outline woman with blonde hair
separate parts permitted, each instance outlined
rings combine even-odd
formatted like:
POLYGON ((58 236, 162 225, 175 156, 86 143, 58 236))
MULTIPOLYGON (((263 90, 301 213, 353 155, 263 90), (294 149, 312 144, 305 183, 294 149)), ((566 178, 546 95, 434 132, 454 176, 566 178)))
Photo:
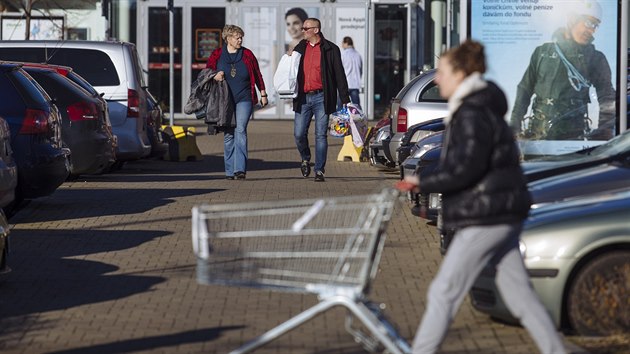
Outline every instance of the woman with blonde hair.
POLYGON ((208 59, 206 67, 218 71, 213 79, 219 81, 226 80, 233 100, 236 123, 235 128, 225 128, 224 133, 224 158, 226 179, 246 179, 248 154, 247 147, 247 126, 254 107, 258 102, 256 86, 260 92, 262 107, 269 105, 264 83, 257 59, 250 50, 242 46, 244 31, 237 25, 225 25, 222 34, 225 43, 223 47, 215 49, 208 59))
POLYGON ((507 111, 507 102, 504 94, 497 85, 482 78, 486 69, 484 49, 480 43, 468 40, 444 53, 440 58, 436 76, 436 81, 441 95, 448 100, 445 136, 439 167, 434 173, 420 179, 415 175, 397 183, 397 188, 404 191, 421 190, 426 193, 442 193, 443 226, 457 230, 439 270, 428 290, 426 310, 413 342, 413 353, 422 354, 433 353, 438 350, 461 303, 479 274, 488 263, 496 268, 496 284, 508 308, 530 333, 542 354, 565 353, 563 344, 547 312, 532 288, 519 249, 519 237, 530 207, 531 200, 519 162, 519 153, 511 130, 504 117, 507 111))

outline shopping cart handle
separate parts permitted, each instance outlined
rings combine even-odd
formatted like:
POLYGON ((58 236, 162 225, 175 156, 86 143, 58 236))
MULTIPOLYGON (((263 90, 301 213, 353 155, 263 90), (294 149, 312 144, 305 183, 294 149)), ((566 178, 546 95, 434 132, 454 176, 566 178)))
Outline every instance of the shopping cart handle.
POLYGON ((319 200, 313 204, 311 208, 310 208, 297 220, 293 223, 292 228, 292 232, 299 232, 322 210, 325 205, 325 200, 319 200))

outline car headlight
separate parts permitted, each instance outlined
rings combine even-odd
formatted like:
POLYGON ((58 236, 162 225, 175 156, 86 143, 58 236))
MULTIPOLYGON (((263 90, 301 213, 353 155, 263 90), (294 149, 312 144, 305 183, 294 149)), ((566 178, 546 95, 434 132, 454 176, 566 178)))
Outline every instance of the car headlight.
POLYGON ((423 130, 419 130, 414 133, 409 141, 411 142, 409 143, 416 143, 422 139, 423 138, 433 133, 433 131, 423 130))
POLYGON ((431 143, 433 144, 425 144, 421 146, 414 151, 413 152, 411 156, 418 159, 420 158, 426 153, 430 150, 440 145, 436 143, 431 143))
POLYGON ((524 260, 526 257, 526 250, 527 248, 525 244, 522 240, 519 240, 519 250, 522 257, 524 260))
POLYGON ((384 127, 380 129, 379 130, 375 138, 375 142, 379 143, 383 140, 390 136, 390 132, 389 127, 384 127))

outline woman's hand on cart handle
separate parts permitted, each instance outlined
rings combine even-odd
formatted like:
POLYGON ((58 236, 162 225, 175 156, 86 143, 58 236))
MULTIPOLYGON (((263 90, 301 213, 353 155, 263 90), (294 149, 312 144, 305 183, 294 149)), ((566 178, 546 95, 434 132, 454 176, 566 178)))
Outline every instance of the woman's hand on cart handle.
POLYGON ((419 182, 419 177, 417 176, 407 176, 402 180, 397 182, 394 186, 397 189, 403 192, 407 192, 412 191, 416 193, 420 193, 419 182))

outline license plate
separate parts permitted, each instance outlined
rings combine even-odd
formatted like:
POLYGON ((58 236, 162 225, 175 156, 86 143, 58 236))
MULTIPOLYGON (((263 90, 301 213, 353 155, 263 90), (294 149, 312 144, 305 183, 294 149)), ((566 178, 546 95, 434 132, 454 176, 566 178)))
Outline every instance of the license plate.
POLYGON ((440 209, 441 207, 441 194, 437 193, 431 193, 429 196, 429 207, 432 209, 440 209))

